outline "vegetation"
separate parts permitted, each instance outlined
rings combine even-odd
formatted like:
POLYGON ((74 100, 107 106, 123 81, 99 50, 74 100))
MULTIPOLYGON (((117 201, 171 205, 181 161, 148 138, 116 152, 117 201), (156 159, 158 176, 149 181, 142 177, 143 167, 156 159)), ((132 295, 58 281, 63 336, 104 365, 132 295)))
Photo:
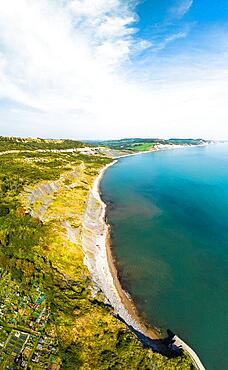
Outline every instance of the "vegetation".
MULTIPOLYGON (((47 368, 54 369, 129 369, 193 369, 190 359, 185 355, 170 359, 155 353, 144 347, 122 322, 113 316, 111 307, 105 304, 101 292, 95 294, 89 273, 83 262, 83 254, 81 248, 80 237, 82 218, 89 189, 100 169, 111 160, 107 157, 96 155, 91 156, 68 152, 40 152, 35 150, 29 153, 24 151, 28 146, 37 149, 38 141, 5 139, 1 138, 2 147, 7 151, 20 146, 21 152, 0 155, 0 273, 1 277, 0 294, 0 330, 0 341, 9 336, 9 340, 0 345, 0 369, 8 362, 9 342, 13 351, 13 339, 17 340, 22 347, 25 333, 31 335, 20 357, 16 360, 10 354, 11 368, 20 369, 19 362, 23 360, 26 368, 35 369, 47 368), (44 350, 38 350, 40 339, 44 340, 44 350)), ((43 148, 50 149, 50 141, 40 140, 43 148)))
POLYGON ((162 139, 153 138, 149 139, 137 138, 134 138, 130 139, 113 140, 99 141, 90 141, 86 143, 103 146, 106 146, 112 149, 119 150, 124 150, 136 152, 141 152, 145 151, 150 150, 156 145, 162 144, 163 145, 197 145, 208 142, 208 141, 201 139, 166 139, 168 140, 162 139))
POLYGON ((0 136, 0 151, 19 150, 55 150, 72 149, 76 148, 83 147, 86 145, 78 141, 66 139, 64 140, 47 140, 39 138, 36 139, 28 138, 4 137, 0 136))
POLYGON ((148 142, 150 143, 137 143, 133 145, 132 145, 127 149, 130 150, 137 152, 141 152, 150 150, 154 148, 155 145, 156 144, 148 142))

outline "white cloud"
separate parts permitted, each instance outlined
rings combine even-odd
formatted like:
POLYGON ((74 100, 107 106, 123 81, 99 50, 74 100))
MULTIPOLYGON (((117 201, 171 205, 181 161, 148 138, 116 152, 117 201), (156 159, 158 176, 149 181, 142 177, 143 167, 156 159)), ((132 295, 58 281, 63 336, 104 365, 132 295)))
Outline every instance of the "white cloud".
POLYGON ((164 49, 171 43, 179 39, 185 38, 186 37, 188 33, 186 32, 176 32, 178 33, 174 33, 167 36, 159 43, 153 46, 152 44, 152 50, 158 52, 156 51, 160 51, 164 49))
POLYGON ((182 17, 189 11, 193 4, 193 0, 178 0, 176 5, 170 8, 170 14, 175 17, 180 18, 182 17))
POLYGON ((0 28, 3 58, 1 58, 0 73, 1 78, 0 95, 15 99, 11 92, 17 90, 18 99, 21 103, 30 105, 37 108, 46 110, 65 109, 87 109, 88 104, 98 92, 106 89, 113 78, 110 72, 110 67, 117 69, 123 61, 127 59, 135 43, 131 35, 134 31, 131 26, 134 21, 134 15, 126 6, 122 6, 118 0, 106 1, 98 0, 94 1, 80 0, 69 1, 59 4, 46 0, 26 1, 9 0, 5 2, 0 2, 0 28), (110 11, 114 11, 114 15, 109 15, 110 11), (122 15, 118 15, 121 9, 123 10, 122 15))
MULTIPOLYGON (((211 70, 207 62, 197 67, 198 77, 194 76, 194 66, 190 66, 188 71, 178 64, 176 59, 168 61, 163 71, 160 60, 152 58, 146 67, 146 77, 144 81, 140 80, 139 67, 135 65, 135 73, 132 72, 131 57, 142 50, 155 46, 146 40, 139 40, 136 36, 135 21, 138 17, 126 1, 114 0, 67 0, 62 1, 48 0, 0 0, 0 95, 1 133, 54 137, 67 137, 84 138, 130 136, 224 136, 228 138, 226 100, 228 93, 228 79, 226 66, 224 62, 219 71, 215 66, 211 70), (200 70, 204 70, 204 79, 200 70)), ((178 32, 166 37, 163 47, 177 39, 185 37, 185 32, 178 32)))
POLYGON ((71 0, 69 4, 69 8, 71 8, 77 16, 84 16, 96 19, 99 17, 103 16, 110 12, 118 10, 118 8, 120 4, 119 0, 92 0, 94 1, 88 0, 71 0))

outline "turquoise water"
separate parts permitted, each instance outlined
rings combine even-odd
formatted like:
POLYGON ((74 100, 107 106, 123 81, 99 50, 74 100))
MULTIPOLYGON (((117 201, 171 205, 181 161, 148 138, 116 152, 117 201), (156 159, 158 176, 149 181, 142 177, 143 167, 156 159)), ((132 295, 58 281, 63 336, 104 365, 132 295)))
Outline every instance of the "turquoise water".
POLYGON ((150 323, 165 329, 169 328, 187 342, 197 353, 208 370, 228 370, 227 346, 228 342, 228 144, 219 144, 209 146, 158 152, 123 158, 115 165, 107 170, 101 184, 102 199, 108 204, 108 220, 112 228, 112 245, 122 285, 130 293, 143 317, 150 323))

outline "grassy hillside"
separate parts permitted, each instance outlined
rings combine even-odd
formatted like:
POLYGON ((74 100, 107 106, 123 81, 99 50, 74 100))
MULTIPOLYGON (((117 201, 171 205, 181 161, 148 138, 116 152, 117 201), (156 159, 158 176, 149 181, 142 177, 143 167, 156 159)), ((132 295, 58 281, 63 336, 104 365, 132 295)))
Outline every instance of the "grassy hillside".
MULTIPOLYGON (((173 359, 169 359, 144 347, 125 325, 113 316, 111 307, 105 303, 102 294, 94 289, 88 270, 84 265, 80 238, 82 219, 89 190, 100 169, 111 160, 106 157, 98 155, 89 156, 77 153, 25 152, 21 149, 29 149, 27 141, 2 140, 5 151, 20 146, 21 152, 4 154, 0 156, 0 292, 0 369, 4 369, 8 366, 13 369, 84 369, 194 369, 189 358, 183 355, 173 359)), ((42 149, 50 149, 50 141, 42 141, 42 149)), ((41 145, 36 141, 29 140, 29 146, 33 148, 41 145)), ((65 145, 65 141, 54 144, 60 146, 65 145)))
POLYGON ((40 150, 44 149, 49 150, 70 149, 74 148, 83 147, 86 145, 78 141, 66 139, 64 140, 47 140, 39 138, 36 139, 28 138, 4 137, 0 136, 0 151, 19 150, 40 150))

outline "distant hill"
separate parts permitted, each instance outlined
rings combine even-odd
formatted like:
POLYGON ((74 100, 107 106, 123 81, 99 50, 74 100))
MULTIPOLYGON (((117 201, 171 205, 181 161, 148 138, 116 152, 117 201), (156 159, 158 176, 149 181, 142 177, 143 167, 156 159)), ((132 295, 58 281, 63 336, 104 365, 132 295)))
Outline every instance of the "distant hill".
POLYGON ((119 150, 138 151, 143 151, 152 149, 156 145, 162 144, 163 145, 198 145, 210 142, 208 140, 200 139, 195 139, 189 138, 185 139, 173 138, 169 139, 149 138, 123 138, 125 139, 113 140, 94 140, 85 141, 85 143, 90 144, 109 147, 110 148, 119 150))
POLYGON ((56 140, 52 139, 32 138, 26 138, 6 137, 0 136, 0 151, 19 150, 36 150, 40 149, 47 150, 53 150, 70 149, 88 146, 88 143, 86 146, 83 142, 67 139, 60 139, 56 140))

